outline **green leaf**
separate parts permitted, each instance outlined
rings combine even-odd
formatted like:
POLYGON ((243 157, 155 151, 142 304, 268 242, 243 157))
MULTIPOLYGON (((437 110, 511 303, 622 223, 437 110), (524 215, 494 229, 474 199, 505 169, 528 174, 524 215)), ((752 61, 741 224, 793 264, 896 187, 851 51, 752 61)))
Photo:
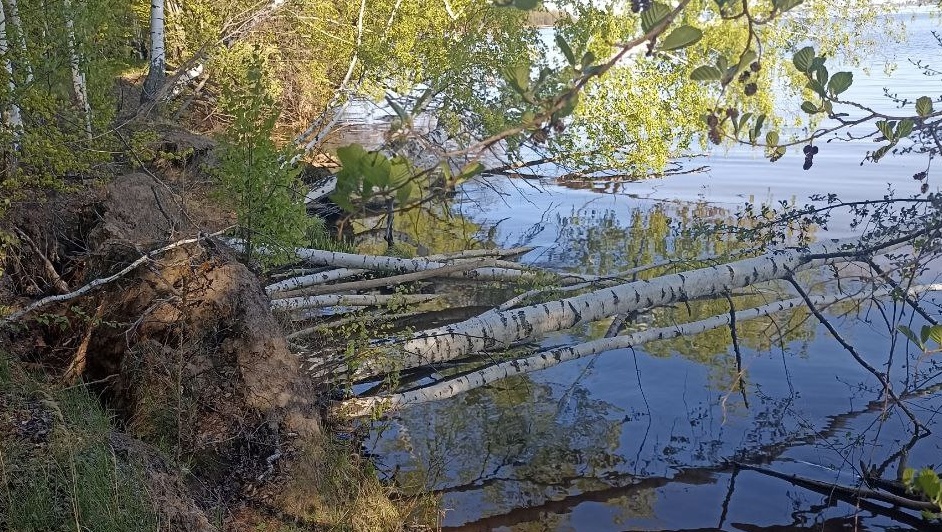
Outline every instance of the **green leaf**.
POLYGON ((737 65, 737 73, 749 67, 759 56, 752 50, 746 50, 742 55, 737 65))
POLYGON ((895 121, 880 120, 875 122, 876 127, 885 138, 890 141, 894 140, 894 129, 896 125, 895 121))
POLYGON ((805 112, 809 114, 815 114, 819 112, 819 109, 811 102, 806 100, 801 103, 801 109, 805 112))
POLYGON ((556 33, 556 42, 559 47, 564 55, 571 66, 576 66, 576 60, 573 52, 571 48, 562 36, 556 33))
POLYGON ((888 144, 890 145, 883 146, 877 149, 871 156, 872 161, 877 162, 892 148, 894 144, 888 144))
POLYGON ((838 72, 831 76, 827 86, 829 92, 833 95, 838 95, 844 92, 852 85, 853 79, 853 75, 851 72, 841 71, 843 72, 838 72))
POLYGON ((910 328, 904 325, 898 325, 896 329, 905 336, 915 345, 921 349, 923 349, 923 343, 910 328))
POLYGON ((929 338, 929 327, 927 326, 923 326, 920 331, 920 339, 922 344, 926 344, 925 343, 929 338))
POLYGON ((813 78, 809 78, 808 82, 805 87, 812 90, 823 98, 826 96, 826 93, 824 85, 813 78))
POLYGON ((766 116, 763 113, 756 118, 756 122, 753 129, 753 133, 752 137, 753 141, 758 138, 761 132, 766 116))
POLYGON ((748 113, 745 113, 740 117, 739 122, 737 126, 737 131, 743 129, 753 115, 751 112, 746 112, 748 113))
POLYGON ((596 57, 594 53, 588 50, 583 56, 581 61, 583 69, 591 65, 596 61, 596 57))
POLYGON ((643 33, 647 33, 667 17, 670 13, 672 11, 670 7, 665 4, 659 2, 655 2, 646 10, 641 15, 641 25, 643 33))
POLYGON ((790 10, 799 5, 804 1, 802 0, 773 0, 773 6, 781 12, 783 13, 790 10))
POLYGON ((894 135, 896 139, 901 139, 907 137, 912 133, 914 126, 914 122, 910 119, 903 119, 898 122, 894 135))
POLYGON ((941 346, 942 346, 942 325, 934 325, 929 327, 928 328, 928 334, 929 338, 941 346))
POLYGON ((408 122, 410 119, 409 115, 402 106, 398 104, 395 100, 387 96, 386 100, 391 107, 404 123, 408 122))
POLYGON ((541 4, 540 0, 514 0, 513 4, 517 9, 524 10, 532 10, 537 8, 541 4))
POLYGON ((794 66, 800 71, 806 73, 810 71, 815 55, 814 48, 809 46, 803 48, 794 54, 793 61, 794 66))
POLYGON ((777 146, 779 142, 779 134, 775 131, 769 131, 766 135, 766 142, 767 146, 777 146))
POLYGON ((716 67, 722 72, 727 70, 729 65, 728 64, 728 60, 725 56, 721 55, 717 58, 716 67))
POLYGON ((699 41, 703 35, 702 31, 694 27, 687 25, 683 25, 673 30, 661 43, 660 48, 665 51, 680 49, 691 45, 699 41))
POLYGON ((916 100, 915 108, 917 115, 921 117, 925 117, 933 113, 933 103, 931 98, 927 96, 922 96, 916 100))
POLYGON ((693 70, 690 75, 690 78, 695 81, 710 81, 719 80, 722 78, 722 74, 721 70, 714 66, 704 65, 693 70))

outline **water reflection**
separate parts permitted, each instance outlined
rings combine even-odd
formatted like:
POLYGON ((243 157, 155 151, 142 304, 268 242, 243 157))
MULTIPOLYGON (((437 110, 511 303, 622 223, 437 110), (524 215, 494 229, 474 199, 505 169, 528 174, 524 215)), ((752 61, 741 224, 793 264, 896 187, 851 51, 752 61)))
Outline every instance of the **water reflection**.
MULTIPOLYGON (((398 418, 376 428, 372 451, 381 457, 382 468, 401 485, 438 492, 446 509, 445 524, 456 530, 692 530, 712 527, 724 530, 816 530, 858 523, 861 529, 886 530, 900 522, 751 471, 737 471, 733 463, 770 464, 774 469, 854 486, 859 463, 880 464, 910 440, 910 425, 896 413, 885 418, 877 383, 800 308, 794 312, 737 324, 742 366, 736 363, 729 329, 719 329, 689 337, 652 343, 636 350, 620 349, 512 379, 447 400, 406 409, 398 418)), ((747 246, 724 234, 700 231, 699 227, 733 220, 725 210, 703 203, 609 204, 595 202, 541 213, 538 231, 518 226, 512 230, 550 244, 531 261, 566 270, 610 275, 634 266, 671 259, 695 260, 739 254, 747 246)), ((840 330, 878 362, 884 359, 891 334, 848 306, 831 310, 840 330)), ((628 328, 661 327, 730 311, 727 299, 692 301, 635 317, 628 328)), ((609 323, 596 323, 545 338, 544 347, 603 336, 609 323)), ((913 465, 937 462, 939 440, 919 440, 907 453, 913 465)), ((767 286, 764 293, 745 293, 732 299, 738 309, 782 298, 784 286, 767 286)), ((942 409, 940 396, 915 394, 907 399, 913 408, 942 409)), ((926 385, 938 381, 938 368, 923 359, 921 371, 926 385)), ((896 365, 915 364, 917 357, 898 355, 896 365)), ((903 368, 893 374, 903 379, 903 368)))

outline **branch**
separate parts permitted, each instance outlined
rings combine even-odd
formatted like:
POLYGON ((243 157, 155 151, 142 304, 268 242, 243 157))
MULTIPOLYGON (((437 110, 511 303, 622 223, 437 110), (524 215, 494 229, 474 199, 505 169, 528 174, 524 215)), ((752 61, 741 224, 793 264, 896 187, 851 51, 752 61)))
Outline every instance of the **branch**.
POLYGON ((912 413, 899 399, 893 390, 885 375, 879 372, 863 358, 851 344, 847 342, 820 311, 805 291, 795 280, 793 276, 788 276, 787 279, 793 286, 818 320, 831 334, 852 356, 859 364, 879 380, 885 392, 903 411, 918 430, 920 428, 930 432, 912 413))
MULTIPOLYGON (((793 309, 807 303, 803 297, 786 300, 684 324, 636 332, 632 334, 597 340, 541 352, 528 358, 507 361, 452 379, 447 380, 422 388, 396 394, 357 398, 335 403, 330 410, 333 414, 348 417, 359 417, 373 414, 377 410, 394 409, 451 397, 511 376, 528 373, 548 368, 564 362, 616 349, 635 347, 651 341, 669 339, 693 334, 729 325, 733 317, 737 320, 747 320, 793 309)), ((817 305, 827 305, 849 298, 841 295, 811 297, 812 302, 817 305)), ((913 287, 910 292, 942 291, 942 283, 913 287)), ((854 299, 890 294, 890 290, 880 290, 874 293, 860 294, 848 297, 854 299)))
POLYGON ((71 300, 81 296, 95 289, 120 279, 144 263, 165 252, 190 244, 198 242, 221 235, 233 227, 229 227, 220 231, 210 234, 182 240, 173 243, 145 254, 118 272, 108 277, 96 279, 76 290, 65 294, 46 297, 35 302, 22 309, 11 314, 0 320, 0 324, 8 324, 20 320, 24 315, 54 303, 71 300))

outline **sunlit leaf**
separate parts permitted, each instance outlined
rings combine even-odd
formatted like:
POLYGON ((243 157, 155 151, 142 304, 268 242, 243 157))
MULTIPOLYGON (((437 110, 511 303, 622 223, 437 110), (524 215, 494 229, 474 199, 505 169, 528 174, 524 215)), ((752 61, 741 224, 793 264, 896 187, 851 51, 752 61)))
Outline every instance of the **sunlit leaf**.
POLYGON ((914 126, 914 122, 909 119, 904 119, 898 122, 894 135, 896 139, 901 139, 907 137, 912 133, 914 126))
POLYGON ((655 2, 646 10, 641 13, 641 26, 644 33, 648 32, 662 21, 670 14, 671 8, 665 4, 659 2, 655 2))
POLYGON ((942 347, 942 325, 932 325, 934 326, 927 327, 929 339, 935 342, 942 347))
POLYGON ((827 86, 828 90, 834 95, 838 95, 844 92, 852 85, 853 79, 853 74, 850 72, 843 72, 838 72, 831 76, 827 86))
POLYGON ((801 106, 801 110, 807 113, 812 114, 818 113, 819 111, 818 107, 811 102, 806 100, 802 102, 801 106))
POLYGON ((709 81, 720 80, 722 77, 722 72, 716 67, 708 65, 703 65, 693 70, 690 75, 690 78, 695 81, 709 81))
POLYGON ((769 131, 766 135, 766 144, 769 146, 777 146, 779 141, 779 134, 775 131, 769 131))
POLYGON ((703 34, 701 30, 688 25, 684 25, 673 30, 661 43, 660 48, 666 51, 680 49, 691 45, 697 42, 701 39, 703 34))
POLYGON ((933 113, 933 104, 932 99, 927 96, 922 96, 916 100, 915 109, 917 114, 921 117, 925 117, 933 113))
POLYGON ((812 66, 812 63, 815 57, 815 53, 813 47, 808 46, 801 49, 793 55, 793 65, 799 70, 803 72, 809 72, 812 66))
POLYGON ((875 125, 882 135, 888 140, 894 140, 894 129, 897 122, 893 121, 880 120, 875 122, 875 125))

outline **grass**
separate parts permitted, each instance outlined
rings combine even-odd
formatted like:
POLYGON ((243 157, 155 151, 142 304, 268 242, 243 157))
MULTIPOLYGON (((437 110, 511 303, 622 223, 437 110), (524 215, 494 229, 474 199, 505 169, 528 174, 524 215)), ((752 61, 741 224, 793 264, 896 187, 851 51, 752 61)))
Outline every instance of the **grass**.
POLYGON ((309 441, 293 465, 291 478, 282 493, 279 504, 285 512, 329 530, 348 532, 395 532, 409 529, 413 526, 426 530, 438 525, 438 500, 429 495, 419 496, 394 497, 391 488, 381 485, 370 463, 361 458, 349 442, 336 440, 325 433, 309 441))
POLYGON ((14 432, 0 438, 0 529, 16 532, 63 531, 127 532, 159 530, 157 513, 145 486, 143 464, 130 463, 115 454, 108 442, 112 429, 111 419, 85 387, 54 390, 28 375, 15 365, 7 355, 0 353, 0 400, 9 419, 0 419, 0 430, 14 432))

